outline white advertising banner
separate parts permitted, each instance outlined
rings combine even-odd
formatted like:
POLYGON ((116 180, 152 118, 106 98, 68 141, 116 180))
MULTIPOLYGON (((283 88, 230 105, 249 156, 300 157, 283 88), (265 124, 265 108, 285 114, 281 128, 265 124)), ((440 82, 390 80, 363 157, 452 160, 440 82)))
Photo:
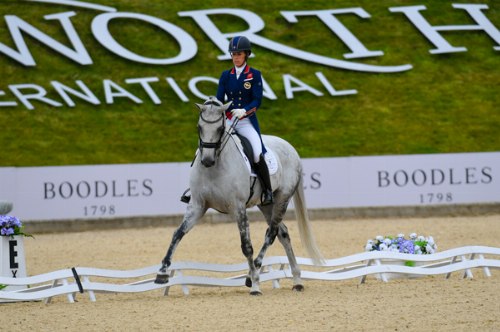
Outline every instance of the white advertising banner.
MULTIPOLYGON (((500 202, 500 152, 479 153, 414 155, 303 159, 304 173, 304 186, 308 208, 355 207, 500 202)), ((14 210, 10 213, 23 220, 42 220, 88 218, 101 218, 177 214, 185 212, 186 205, 180 201, 180 196, 189 185, 190 163, 133 164, 115 165, 0 168, 0 200, 11 200, 14 204, 14 210)))

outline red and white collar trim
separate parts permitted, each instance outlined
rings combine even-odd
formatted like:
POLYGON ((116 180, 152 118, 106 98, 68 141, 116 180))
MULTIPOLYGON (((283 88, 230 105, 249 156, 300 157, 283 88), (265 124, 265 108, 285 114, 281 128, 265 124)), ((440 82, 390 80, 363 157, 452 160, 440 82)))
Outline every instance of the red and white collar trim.
MULTIPOLYGON (((245 64, 245 71, 244 69, 243 74, 248 74, 250 70, 250 66, 249 68, 248 64, 245 64)), ((233 67, 230 73, 231 74, 235 74, 235 67, 233 67)))

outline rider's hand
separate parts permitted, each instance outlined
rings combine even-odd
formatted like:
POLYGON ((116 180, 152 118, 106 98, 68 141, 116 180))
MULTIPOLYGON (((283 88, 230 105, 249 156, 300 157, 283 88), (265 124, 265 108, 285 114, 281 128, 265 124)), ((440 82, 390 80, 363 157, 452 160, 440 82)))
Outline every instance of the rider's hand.
POLYGON ((239 119, 240 119, 244 118, 246 114, 246 110, 244 109, 233 109, 231 112, 233 116, 239 119))

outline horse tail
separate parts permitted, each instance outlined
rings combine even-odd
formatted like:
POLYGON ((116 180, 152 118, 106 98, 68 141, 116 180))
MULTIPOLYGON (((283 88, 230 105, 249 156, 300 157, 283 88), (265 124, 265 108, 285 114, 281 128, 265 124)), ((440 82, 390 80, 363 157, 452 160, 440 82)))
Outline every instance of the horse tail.
POLYGON ((326 263, 325 259, 319 250, 317 246, 311 230, 310 224, 308 216, 303 186, 303 180, 301 175, 300 180, 298 185, 293 196, 293 199, 295 207, 295 213, 298 225, 301 242, 305 248, 314 265, 318 266, 323 265, 326 263))

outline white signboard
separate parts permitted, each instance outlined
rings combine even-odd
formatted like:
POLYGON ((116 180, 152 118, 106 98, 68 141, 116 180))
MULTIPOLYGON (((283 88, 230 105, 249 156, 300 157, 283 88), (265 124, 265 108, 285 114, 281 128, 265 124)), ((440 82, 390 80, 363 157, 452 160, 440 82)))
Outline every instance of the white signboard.
MULTIPOLYGON (((304 186, 308 208, 360 207, 495 202, 500 202, 500 152, 480 153, 415 155, 303 159, 304 171, 304 186)), ((190 163, 159 163, 145 164, 79 166, 0 168, 0 199, 14 201, 14 210, 10 213, 23 220, 41 220, 87 218, 101 218, 177 214, 185 212, 186 205, 180 201, 180 196, 189 185, 190 163)))

